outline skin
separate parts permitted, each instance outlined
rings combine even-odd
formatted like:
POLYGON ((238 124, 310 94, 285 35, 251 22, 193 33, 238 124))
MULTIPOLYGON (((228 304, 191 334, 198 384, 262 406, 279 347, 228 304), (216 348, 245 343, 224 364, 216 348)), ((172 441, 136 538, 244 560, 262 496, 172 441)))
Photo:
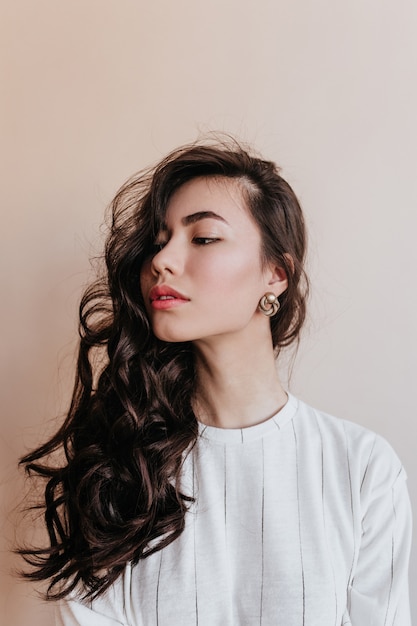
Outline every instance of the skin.
POLYGON ((287 402, 287 396, 279 380, 276 369, 269 320, 258 308, 259 299, 268 291, 278 296, 287 288, 287 278, 284 269, 273 264, 263 264, 261 258, 261 234, 247 207, 238 181, 224 178, 196 178, 186 183, 175 192, 168 204, 164 228, 158 235, 156 253, 144 263, 141 273, 141 289, 155 335, 162 340, 171 342, 192 341, 196 349, 197 361, 197 377, 194 409, 199 420, 207 424, 225 428, 240 428, 256 424, 275 414, 287 402), (174 302, 153 304, 150 289, 161 285, 174 289, 184 297, 174 302))

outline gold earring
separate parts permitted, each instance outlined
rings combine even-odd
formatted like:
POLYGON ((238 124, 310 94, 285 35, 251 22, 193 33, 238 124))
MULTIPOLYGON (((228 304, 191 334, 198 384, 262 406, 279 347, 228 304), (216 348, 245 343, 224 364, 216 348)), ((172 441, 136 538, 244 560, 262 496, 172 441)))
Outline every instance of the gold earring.
POLYGON ((261 312, 265 315, 269 317, 275 315, 278 311, 280 307, 280 303, 277 297, 271 292, 267 292, 261 299, 258 306, 261 312))

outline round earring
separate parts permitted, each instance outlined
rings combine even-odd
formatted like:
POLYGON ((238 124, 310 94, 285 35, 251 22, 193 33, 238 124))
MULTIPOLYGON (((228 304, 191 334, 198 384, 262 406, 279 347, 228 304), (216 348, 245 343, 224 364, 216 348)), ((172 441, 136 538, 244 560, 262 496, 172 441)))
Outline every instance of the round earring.
POLYGON ((258 306, 261 312, 265 315, 269 317, 275 315, 278 311, 280 307, 280 303, 277 297, 271 292, 267 292, 261 299, 258 306))

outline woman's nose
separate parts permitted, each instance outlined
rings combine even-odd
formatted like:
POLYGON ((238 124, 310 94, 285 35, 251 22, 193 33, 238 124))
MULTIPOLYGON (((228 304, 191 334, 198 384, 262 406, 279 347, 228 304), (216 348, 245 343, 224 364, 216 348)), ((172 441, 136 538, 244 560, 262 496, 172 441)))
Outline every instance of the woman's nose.
POLYGON ((154 274, 159 275, 165 272, 173 274, 179 273, 182 263, 181 245, 177 242, 170 240, 152 257, 151 268, 154 274))

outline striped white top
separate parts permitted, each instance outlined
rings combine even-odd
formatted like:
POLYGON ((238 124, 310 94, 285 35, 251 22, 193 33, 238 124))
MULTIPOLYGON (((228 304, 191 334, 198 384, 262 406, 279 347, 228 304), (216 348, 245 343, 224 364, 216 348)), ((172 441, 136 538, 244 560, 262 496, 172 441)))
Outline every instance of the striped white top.
POLYGON ((58 604, 57 624, 68 626, 273 626, 410 626, 407 573, 411 531, 411 516, 404 469, 394 452, 384 439, 357 425, 326 415, 289 396, 289 401, 279 413, 263 423, 244 429, 220 429, 201 425, 198 443, 185 459, 183 489, 197 498, 187 514, 185 531, 174 543, 133 567, 127 566, 123 576, 103 597, 86 603, 72 599, 58 604))

